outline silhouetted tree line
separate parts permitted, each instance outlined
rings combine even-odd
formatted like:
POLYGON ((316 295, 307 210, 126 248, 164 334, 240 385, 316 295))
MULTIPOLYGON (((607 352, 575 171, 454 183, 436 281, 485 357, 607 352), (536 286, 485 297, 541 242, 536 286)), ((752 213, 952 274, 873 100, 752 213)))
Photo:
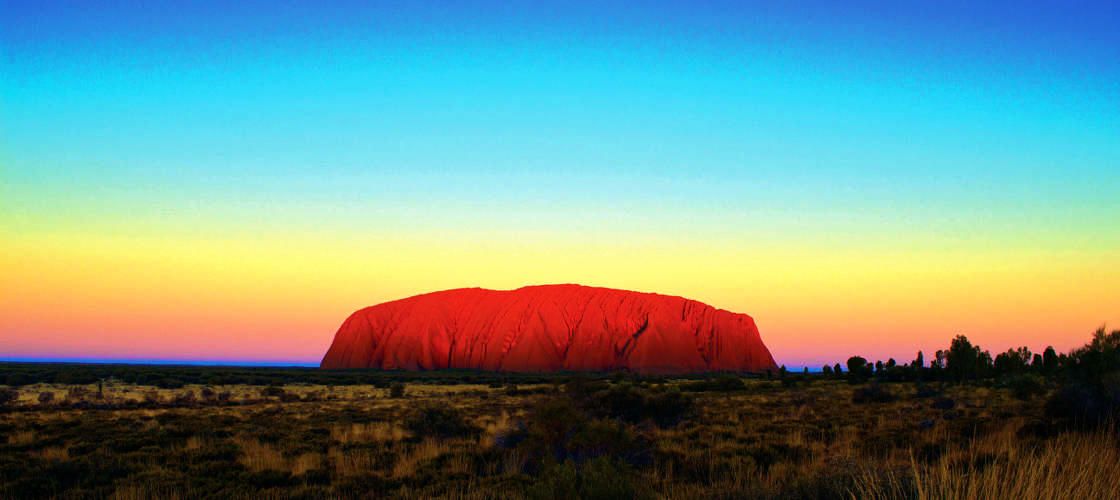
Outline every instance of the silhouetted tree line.
POLYGON ((1029 374, 1047 377, 1070 378, 1099 378, 1110 372, 1120 370, 1120 361, 1117 357, 1117 347, 1120 343, 1120 329, 1108 334, 1103 327, 1096 331, 1090 343, 1067 354, 1058 354, 1051 345, 1041 353, 1033 353, 1026 347, 1013 348, 994 356, 962 335, 953 338, 947 350, 937 350, 927 364, 923 352, 917 352, 914 360, 900 364, 893 358, 872 362, 861 356, 849 357, 843 367, 839 364, 822 366, 822 374, 842 378, 856 383, 870 381, 922 381, 965 382, 1029 374))
POLYGON ((914 360, 899 365, 893 358, 873 363, 860 356, 852 356, 845 362, 846 370, 839 364, 821 367, 825 376, 847 379, 850 383, 911 381, 919 382, 963 383, 996 381, 1012 389, 1016 396, 1025 399, 1047 391, 1047 386, 1056 387, 1046 402, 1047 414, 1057 420, 1082 427, 1120 421, 1120 330, 1107 331, 1103 326, 1093 333, 1090 342, 1065 354, 1058 354, 1052 346, 1039 353, 1033 353, 1026 347, 1013 348, 994 356, 962 335, 955 336, 947 350, 937 350, 927 364, 922 351, 917 353, 914 360))

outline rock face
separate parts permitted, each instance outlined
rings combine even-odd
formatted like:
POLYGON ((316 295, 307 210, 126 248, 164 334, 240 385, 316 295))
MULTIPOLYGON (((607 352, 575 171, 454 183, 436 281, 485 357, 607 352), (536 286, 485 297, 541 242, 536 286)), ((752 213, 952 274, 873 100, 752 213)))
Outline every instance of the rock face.
POLYGON ((777 369, 750 316, 717 309, 702 303, 679 297, 576 285, 542 285, 504 291, 475 288, 439 291, 380 304, 356 311, 342 324, 320 366, 327 369, 360 368, 422 370, 453 368, 519 372, 627 370, 644 373, 689 373, 711 371, 758 372, 777 369))

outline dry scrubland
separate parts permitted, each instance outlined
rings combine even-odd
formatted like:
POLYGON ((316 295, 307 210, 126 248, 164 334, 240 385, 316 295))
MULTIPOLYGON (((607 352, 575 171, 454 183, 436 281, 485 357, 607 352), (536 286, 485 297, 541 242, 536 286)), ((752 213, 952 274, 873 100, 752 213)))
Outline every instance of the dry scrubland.
POLYGON ((727 381, 706 385, 691 381, 615 380, 521 386, 407 384, 403 391, 369 386, 190 386, 171 390, 109 383, 98 396, 98 386, 29 385, 18 388, 18 398, 0 417, 0 497, 107 497, 120 499, 218 497, 269 498, 451 497, 604 498, 878 497, 883 498, 1110 498, 1120 487, 1120 452, 1116 432, 1056 432, 1044 423, 1041 395, 1023 401, 1000 387, 898 383, 869 386, 817 378, 792 384, 765 380, 727 381), (128 400, 137 401, 141 408, 113 409, 128 400))

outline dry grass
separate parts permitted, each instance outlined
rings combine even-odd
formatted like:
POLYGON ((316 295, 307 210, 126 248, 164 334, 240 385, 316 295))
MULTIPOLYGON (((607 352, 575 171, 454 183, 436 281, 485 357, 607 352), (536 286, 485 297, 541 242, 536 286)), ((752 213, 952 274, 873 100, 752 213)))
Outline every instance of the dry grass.
POLYGON ((284 457, 282 453, 270 445, 251 439, 241 438, 237 438, 233 440, 240 448, 242 452, 239 458, 239 462, 251 471, 259 472, 269 470, 287 470, 290 468, 289 461, 284 457))
POLYGON ((413 446, 404 454, 399 456, 392 469, 392 476, 396 478, 408 477, 415 474, 419 465, 426 461, 434 459, 448 452, 450 449, 445 442, 439 440, 428 438, 413 446))
POLYGON ((485 417, 476 422, 483 431, 479 438, 479 445, 484 449, 490 448, 494 446, 497 436, 511 428, 513 420, 509 412, 503 411, 496 417, 485 417))
POLYGON ((197 436, 190 436, 186 441, 182 449, 189 451, 198 450, 203 448, 210 444, 209 440, 202 437, 195 435, 197 436))
MULTIPOLYGON (((407 498, 436 496, 469 498, 518 496, 528 477, 518 450, 498 447, 496 437, 516 426, 539 396, 507 393, 505 389, 482 386, 409 384, 406 398, 387 398, 385 389, 370 386, 328 387, 297 385, 283 388, 289 393, 317 399, 292 403, 260 398, 260 386, 221 386, 238 405, 84 410, 58 405, 43 409, 28 396, 46 390, 67 394, 68 386, 20 388, 22 410, 0 414, 0 428, 9 429, 0 446, 0 457, 33 472, 65 460, 94 471, 106 455, 127 462, 133 472, 85 495, 105 498, 186 498, 215 491, 198 488, 211 479, 187 473, 182 465, 213 459, 204 470, 229 472, 223 480, 249 492, 241 465, 251 473, 284 478, 288 485, 260 489, 261 496, 283 496, 298 490, 310 497, 386 496, 407 498), (477 436, 439 440, 409 435, 402 424, 416 407, 431 403, 454 406, 483 431, 477 436), (107 446, 124 435, 137 443, 119 455, 107 446)), ((917 397, 911 384, 890 384, 898 399, 889 403, 853 404, 853 387, 839 380, 787 387, 775 382, 752 380, 742 392, 695 394, 697 414, 675 427, 636 426, 631 430, 653 444, 650 460, 634 469, 634 480, 662 498, 734 498, 848 495, 863 498, 1099 498, 1116 487, 1119 468, 1117 436, 1067 434, 1050 440, 1018 432, 1041 417, 1041 401, 1018 401, 1002 388, 944 387, 942 395, 957 401, 951 413, 931 407, 933 399, 917 397)), ((105 386, 106 398, 140 400, 150 393, 166 402, 186 390, 200 391, 200 385, 170 391, 123 385, 105 386)), ((77 393, 91 394, 97 387, 83 386, 77 393)), ((0 498, 12 497, 2 487, 0 498)))
POLYGON ((8 444, 16 446, 25 446, 34 443, 36 439, 36 433, 31 430, 24 430, 22 431, 18 431, 13 433, 8 436, 8 444))
POLYGON ((398 426, 385 422, 374 422, 370 423, 357 423, 346 425, 336 425, 331 428, 331 438, 342 444, 352 444, 396 441, 400 441, 406 437, 406 432, 398 426))
POLYGON ((124 485, 116 489, 110 497, 111 500, 148 500, 152 499, 161 500, 181 500, 193 496, 154 482, 150 482, 140 485, 134 484, 124 485))
POLYGON ((57 446, 53 447, 49 447, 33 451, 32 455, 44 460, 53 461, 65 461, 70 459, 70 451, 68 446, 57 446))
POLYGON ((887 469, 883 472, 869 469, 858 477, 856 486, 850 495, 854 498, 891 499, 898 498, 983 500, 992 498, 1099 499, 1115 498, 1120 488, 1120 438, 1115 431, 1102 431, 1088 434, 1074 433, 1063 434, 1034 449, 1015 437, 1013 431, 1018 425, 1010 424, 1005 431, 955 449, 931 466, 921 466, 912 460, 908 470, 887 469))
POLYGON ((291 466, 290 470, 293 475, 300 475, 312 470, 319 470, 322 466, 322 455, 317 453, 305 453, 300 455, 291 461, 291 466))
POLYGON ((376 462, 375 458, 370 450, 366 449, 343 450, 339 448, 331 448, 328 453, 327 458, 331 465, 334 473, 340 477, 348 477, 364 475, 376 471, 376 462))

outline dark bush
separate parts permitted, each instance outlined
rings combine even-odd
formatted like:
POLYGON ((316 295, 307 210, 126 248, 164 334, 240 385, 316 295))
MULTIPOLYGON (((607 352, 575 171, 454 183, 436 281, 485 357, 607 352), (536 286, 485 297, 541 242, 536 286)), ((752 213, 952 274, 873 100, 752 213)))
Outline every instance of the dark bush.
POLYGON ((605 389, 587 393, 581 396, 577 393, 573 395, 578 405, 597 417, 619 419, 627 422, 636 423, 649 420, 661 427, 676 425, 694 411, 694 399, 675 388, 641 389, 627 383, 620 383, 605 389))
POLYGON ((871 375, 871 370, 866 359, 860 356, 851 356, 846 363, 848 368, 847 377, 848 381, 853 384, 865 382, 871 375))
POLYGON ((951 410, 956 407, 955 400, 946 397, 942 397, 935 400, 931 405, 932 408, 940 410, 951 410))
POLYGON ((405 422, 405 428, 411 432, 417 440, 426 437, 450 438, 457 437, 474 437, 480 434, 481 430, 466 420, 461 411, 456 408, 445 405, 428 405, 418 409, 409 416, 405 422))
POLYGON ((747 386, 740 377, 731 375, 722 375, 714 378, 705 379, 681 384, 680 390, 688 392, 728 392, 741 391, 745 390, 747 386))
POLYGON ((398 382, 394 382, 389 385, 389 397, 394 398, 403 398, 406 394, 406 388, 405 384, 398 382))
POLYGON ((1088 344, 1071 352, 1068 358, 1058 362, 1066 371, 1064 385, 1049 398, 1046 405, 1046 414, 1060 424, 1089 427, 1120 421, 1120 329, 1107 333, 1102 327, 1096 331, 1088 344))
POLYGON ((5 406, 12 403, 18 399, 18 392, 12 389, 8 388, 0 388, 0 407, 5 406))
POLYGON ((548 466, 527 490, 526 496, 531 499, 569 499, 573 498, 603 500, 648 498, 652 496, 640 484, 631 468, 626 464, 609 459, 605 457, 602 457, 580 464, 569 461, 548 466))
POLYGON ((568 398, 557 397, 542 400, 531 409, 525 420, 509 431, 498 437, 498 444, 505 447, 521 449, 529 458, 537 459, 552 457, 557 460, 562 460, 567 454, 567 442, 581 426, 586 424, 588 417, 568 398))
POLYGON ((918 383, 916 389, 914 396, 916 398, 928 398, 940 395, 942 392, 926 384, 922 383, 918 383))
POLYGON ((1028 400, 1045 392, 1044 380, 1040 377, 1036 375, 1026 374, 1018 374, 1007 377, 1003 382, 1003 385, 1011 390, 1013 395, 1018 399, 1023 400, 1028 400))
POLYGON ((294 483, 291 473, 274 470, 266 470, 249 474, 245 478, 246 482, 258 488, 267 488, 288 486, 294 483))
POLYGON ((554 397, 540 401, 518 425, 511 431, 499 436, 498 442, 500 446, 517 449, 528 471, 533 472, 543 463, 550 461, 558 463, 571 460, 577 463, 600 457, 609 457, 634 465, 648 465, 652 456, 652 446, 649 440, 643 436, 634 433, 631 427, 618 420, 606 419, 592 419, 571 400, 563 397, 554 397))
POLYGON ((84 399, 88 392, 87 388, 80 386, 73 386, 67 389, 66 398, 67 400, 76 401, 84 399))
POLYGON ((896 400, 898 398, 886 387, 877 383, 872 383, 870 385, 856 389, 853 393, 852 399, 853 403, 861 404, 870 403, 884 403, 896 400))
POLYGON ((1120 372, 1104 376, 1100 384, 1076 383, 1068 383, 1057 390, 1047 401, 1045 407, 1046 415, 1065 424, 1081 427, 1090 427, 1120 421, 1120 372))
POLYGON ((193 405, 197 400, 195 393, 190 390, 188 390, 181 393, 176 394, 174 400, 174 404, 179 405, 193 405))
POLYGON ((48 391, 44 391, 46 392, 41 392, 38 396, 38 402, 42 405, 46 405, 50 404, 54 401, 55 397, 55 393, 48 391))
POLYGON ((269 386, 261 389, 260 392, 261 397, 266 398, 276 398, 281 399, 286 396, 287 392, 282 387, 278 386, 269 386))
POLYGON ((184 387, 185 383, 181 380, 174 378, 166 378, 158 381, 155 384, 157 387, 165 389, 178 389, 184 387))
POLYGON ((160 403, 160 397, 158 393, 154 391, 149 391, 143 394, 143 402, 151 407, 160 403))
POLYGON ((617 421, 609 420, 591 420, 582 425, 576 432, 572 434, 567 444, 567 456, 579 462, 600 457, 609 457, 633 465, 641 466, 648 465, 652 460, 652 445, 645 437, 634 433, 629 426, 617 421))

